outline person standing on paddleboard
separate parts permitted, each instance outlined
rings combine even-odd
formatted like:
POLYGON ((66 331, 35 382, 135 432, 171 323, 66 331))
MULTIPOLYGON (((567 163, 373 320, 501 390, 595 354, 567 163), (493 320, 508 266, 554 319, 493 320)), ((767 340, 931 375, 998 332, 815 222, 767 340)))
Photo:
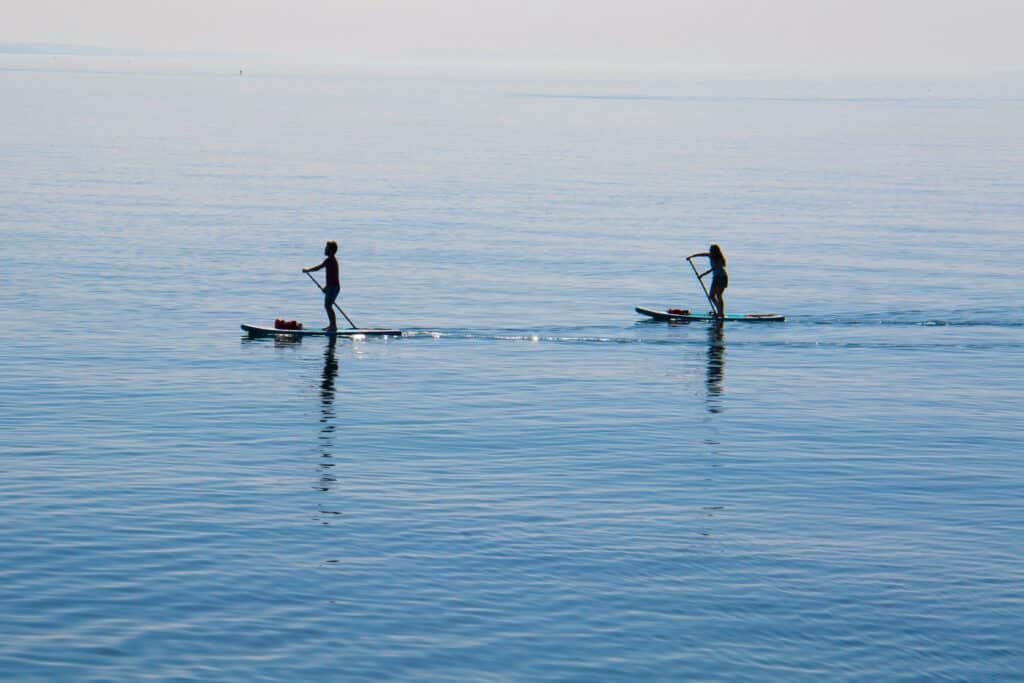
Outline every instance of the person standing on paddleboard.
POLYGON ((716 313, 719 318, 725 318, 725 307, 723 294, 728 285, 728 275, 726 271, 726 259, 719 245, 713 243, 707 252, 692 255, 709 257, 711 268, 698 276, 702 278, 709 273, 713 274, 712 283, 708 294, 712 304, 717 309, 716 313))
POLYGON ((331 331, 337 331, 336 317, 333 306, 340 292, 339 266, 335 255, 339 249, 336 241, 326 241, 324 252, 326 258, 319 264, 313 267, 303 268, 305 274, 326 268, 326 285, 324 289, 324 304, 329 320, 329 326, 324 330, 331 331))

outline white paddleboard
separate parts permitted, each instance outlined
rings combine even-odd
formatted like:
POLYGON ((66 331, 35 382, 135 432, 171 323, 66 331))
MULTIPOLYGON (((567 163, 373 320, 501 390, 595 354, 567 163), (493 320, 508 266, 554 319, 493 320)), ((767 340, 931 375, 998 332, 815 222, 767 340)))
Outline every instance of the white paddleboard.
POLYGON ((251 336, 284 335, 296 337, 315 336, 351 337, 356 336, 402 336, 402 331, 396 329, 374 328, 339 329, 335 331, 312 329, 305 329, 295 330, 266 327, 245 324, 241 324, 241 329, 251 336))

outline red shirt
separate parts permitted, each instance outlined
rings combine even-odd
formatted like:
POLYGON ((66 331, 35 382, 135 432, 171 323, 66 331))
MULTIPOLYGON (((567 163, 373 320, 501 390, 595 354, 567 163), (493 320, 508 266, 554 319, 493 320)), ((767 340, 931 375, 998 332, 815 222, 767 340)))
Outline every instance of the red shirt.
POLYGON ((339 266, 337 261, 334 255, 328 255, 325 259, 322 265, 325 267, 326 273, 326 286, 331 287, 331 286, 340 287, 339 266))

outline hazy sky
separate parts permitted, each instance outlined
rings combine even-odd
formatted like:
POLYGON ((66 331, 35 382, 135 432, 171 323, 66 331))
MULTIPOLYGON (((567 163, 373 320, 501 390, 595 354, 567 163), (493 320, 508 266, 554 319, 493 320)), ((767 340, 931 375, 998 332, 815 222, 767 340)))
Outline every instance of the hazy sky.
POLYGON ((152 50, 255 53, 282 60, 332 63, 521 64, 667 68, 690 73, 760 72, 792 74, 887 75, 891 76, 985 74, 1024 70, 1024 0, 251 0, 0 0, 0 43, 66 43, 152 50))

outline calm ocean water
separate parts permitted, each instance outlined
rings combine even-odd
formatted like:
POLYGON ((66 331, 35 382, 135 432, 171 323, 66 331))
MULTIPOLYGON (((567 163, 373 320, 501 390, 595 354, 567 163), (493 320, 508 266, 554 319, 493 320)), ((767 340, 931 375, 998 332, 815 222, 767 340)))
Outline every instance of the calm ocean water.
POLYGON ((1024 673, 1024 425, 1020 417, 1024 392, 1024 87, 995 83, 730 83, 503 80, 39 68, 7 63, 0 71, 0 286, 0 679, 21 681, 192 680, 1020 680, 1024 673), (287 317, 323 325, 318 293, 299 270, 318 261, 326 238, 341 242, 342 306, 358 324, 406 328, 401 340, 247 340, 237 326, 287 317), (729 311, 786 313, 785 324, 714 327, 639 322, 635 304, 707 309, 683 256, 720 242, 730 263, 729 311))

